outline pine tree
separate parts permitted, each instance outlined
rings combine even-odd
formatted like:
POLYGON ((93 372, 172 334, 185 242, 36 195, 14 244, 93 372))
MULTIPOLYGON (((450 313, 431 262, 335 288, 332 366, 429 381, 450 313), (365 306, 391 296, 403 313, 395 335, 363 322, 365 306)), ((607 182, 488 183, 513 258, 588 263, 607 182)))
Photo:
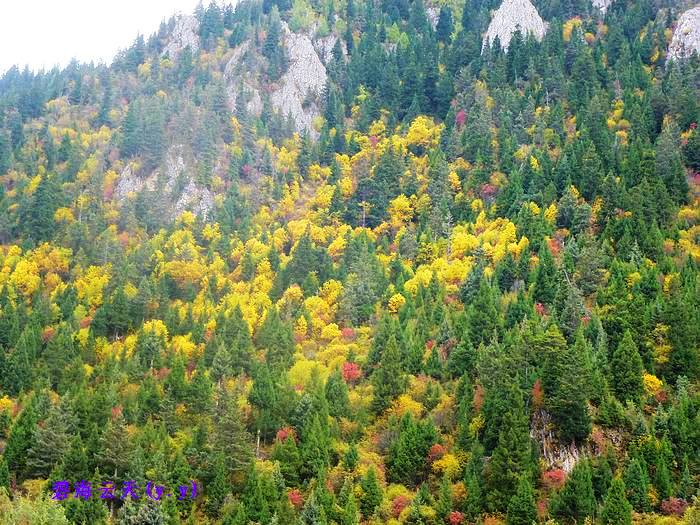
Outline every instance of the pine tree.
POLYGON ((15 473, 17 477, 24 477, 27 467, 28 452, 32 444, 33 433, 40 418, 40 401, 35 394, 29 401, 12 426, 3 455, 3 459, 10 471, 15 473))
POLYGON ((382 490, 377 479, 376 473, 373 467, 370 468, 362 479, 360 485, 362 492, 360 499, 360 509, 363 517, 366 521, 371 518, 381 503, 383 498, 382 490))
POLYGON ((543 242, 538 253, 539 260, 535 276, 535 280, 533 292, 533 296, 536 301, 543 304, 548 305, 552 304, 556 295, 556 267, 550 250, 546 242, 543 242))
POLYGON ((401 420, 398 439, 390 447, 387 463, 388 479, 409 486, 415 485, 425 477, 426 460, 430 447, 437 441, 437 435, 435 429, 430 421, 424 422, 416 422, 408 412, 401 420))
POLYGON ((213 463, 213 481, 207 487, 206 511, 209 516, 214 518, 218 516, 223 505, 224 501, 230 490, 230 485, 229 470, 227 466, 224 453, 220 452, 215 455, 213 463))
POLYGON ((229 476, 240 474, 248 470, 252 457, 252 440, 245 428, 243 419, 235 400, 224 388, 220 389, 214 417, 215 429, 213 443, 213 451, 224 453, 229 476))
POLYGON ((348 388, 339 369, 336 369, 329 377, 325 386, 325 396, 328 402, 329 411, 330 415, 337 418, 346 417, 350 414, 350 402, 348 396, 348 388))
POLYGON ((323 424, 318 414, 315 414, 312 419, 309 428, 304 431, 300 448, 300 452, 302 464, 302 473, 309 477, 315 476, 329 465, 330 439, 327 426, 323 424))
POLYGON ((482 280, 477 293, 472 303, 469 308, 467 316, 468 326, 471 342, 476 346, 482 343, 487 344, 493 339, 495 330, 499 329, 499 317, 493 288, 488 284, 486 280, 482 280))
POLYGON ((315 489, 306 501, 302 510, 300 518, 303 525, 327 525, 328 522, 324 508, 319 504, 315 489))
POLYGON ((640 401, 644 391, 642 374, 643 372, 643 365, 641 357, 634 342, 630 331, 626 330, 622 339, 612 355, 610 362, 611 385, 618 399, 623 402, 628 400, 636 403, 640 401))
POLYGON ((0 129, 0 176, 5 175, 10 168, 12 164, 12 152, 11 139, 8 133, 4 129, 0 129))
POLYGON ((509 525, 531 525, 537 522, 537 510, 535 496, 532 484, 526 475, 520 477, 516 492, 510 500, 508 505, 506 523, 509 525))
POLYGON ((449 6, 443 6, 440 10, 438 21, 436 28, 436 35, 438 40, 446 44, 450 40, 454 27, 452 12, 449 6))
POLYGON ((633 458, 625 469, 623 478, 627 490, 626 491, 627 498, 633 509, 639 512, 647 512, 651 510, 651 507, 648 495, 650 484, 646 464, 643 459, 637 458, 633 458))
POLYGON ((601 523, 608 525, 632 525, 631 516, 632 508, 625 495, 625 485, 621 478, 616 477, 612 482, 605 498, 600 517, 601 523))
POLYGON ((360 515, 357 503, 353 491, 349 489, 346 501, 343 508, 343 514, 342 518, 341 525, 359 525, 360 521, 360 515))
POLYGON ((101 470, 115 479, 121 479, 129 465, 129 459, 132 446, 126 431, 126 424, 123 416, 119 415, 109 420, 105 429, 99 440, 100 449, 96 453, 101 470))
POLYGON ((581 333, 573 347, 568 346, 558 330, 553 325, 546 333, 544 337, 549 338, 544 347, 544 364, 542 374, 542 385, 544 389, 546 406, 558 428, 561 439, 566 442, 571 441, 581 441, 587 437, 591 427, 591 419, 588 413, 588 403, 587 394, 590 382, 590 372, 587 368, 584 360, 586 349, 585 342, 581 333))
POLYGON ((279 462, 280 467, 280 471, 287 485, 291 487, 298 486, 300 481, 300 474, 302 470, 302 458, 294 436, 290 436, 285 439, 276 442, 273 448, 271 456, 273 460, 279 462))
POLYGON ((372 401, 372 408, 375 413, 380 413, 390 406, 393 400, 404 391, 405 385, 405 380, 401 365, 397 340, 392 334, 389 338, 380 363, 371 375, 371 380, 374 390, 372 401))
POLYGON ((294 345, 293 332, 291 326, 287 323, 283 322, 276 307, 273 307, 269 309, 264 321, 257 334, 255 340, 256 345, 267 350, 267 364, 273 368, 289 368, 293 361, 294 345))
POLYGON ((467 491, 467 496, 463 508, 468 518, 475 521, 481 514, 484 509, 483 492, 483 482, 481 474, 482 470, 482 462, 483 450, 478 443, 473 448, 468 465, 465 470, 465 487, 467 491))
POLYGON ((27 473, 33 478, 46 478, 54 467, 62 460, 70 445, 68 439, 67 414, 58 406, 52 406, 45 421, 34 430, 32 442, 27 454, 27 473))
POLYGON ((532 469, 531 460, 532 455, 530 446, 529 427, 525 412, 522 396, 519 391, 512 396, 513 403, 502 423, 498 438, 498 444, 494 450, 488 466, 487 484, 488 488, 487 500, 489 507, 492 511, 504 511, 512 497, 516 494, 520 477, 529 475, 532 469))
POLYGON ((583 523, 586 518, 594 515, 596 508, 596 501, 593 488, 591 467, 589 461, 584 459, 578 462, 570 473, 562 490, 551 500, 550 509, 552 515, 567 523, 583 523))

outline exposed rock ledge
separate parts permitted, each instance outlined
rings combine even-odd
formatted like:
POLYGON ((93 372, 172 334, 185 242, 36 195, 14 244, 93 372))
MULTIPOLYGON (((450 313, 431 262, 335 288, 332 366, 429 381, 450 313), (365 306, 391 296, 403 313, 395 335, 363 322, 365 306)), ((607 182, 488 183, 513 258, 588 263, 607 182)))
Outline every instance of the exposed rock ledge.
POLYGON ((199 21, 195 16, 187 15, 179 15, 176 20, 174 28, 162 53, 162 56, 167 56, 172 59, 176 59, 179 54, 185 47, 189 46, 193 53, 199 49, 199 21))
POLYGON ((163 171, 157 170, 147 177, 143 178, 133 172, 131 165, 127 165, 121 173, 115 192, 115 198, 120 202, 125 201, 129 196, 144 190, 156 191, 163 197, 171 198, 174 205, 168 210, 172 220, 187 209, 206 219, 214 206, 214 197, 210 190, 202 186, 197 185, 187 174, 187 168, 184 158, 185 153, 183 145, 174 145, 167 152, 163 171), (175 188, 183 176, 186 184, 180 195, 175 195, 175 188))
POLYGON ((700 53, 700 6, 685 11, 681 16, 674 31, 672 41, 669 47, 668 56, 669 61, 688 57, 695 52, 700 53))
POLYGON ((321 113, 317 101, 322 92, 327 81, 327 75, 326 70, 317 53, 310 38, 306 35, 291 32, 286 23, 283 23, 284 40, 289 60, 289 68, 279 81, 279 87, 271 95, 271 102, 274 108, 284 116, 291 115, 297 132, 305 130, 314 138, 317 134, 313 127, 313 120, 321 113))
POLYGON ((503 50, 507 50, 513 34, 519 29, 524 35, 533 34, 537 40, 541 40, 544 36, 548 26, 540 16, 537 10, 529 0, 505 0, 495 12, 483 40, 482 49, 488 45, 492 45, 496 37, 498 37, 503 50))
POLYGON ((592 2, 593 6, 600 10, 602 14, 605 14, 607 10, 612 3, 612 0, 592 0, 592 2))

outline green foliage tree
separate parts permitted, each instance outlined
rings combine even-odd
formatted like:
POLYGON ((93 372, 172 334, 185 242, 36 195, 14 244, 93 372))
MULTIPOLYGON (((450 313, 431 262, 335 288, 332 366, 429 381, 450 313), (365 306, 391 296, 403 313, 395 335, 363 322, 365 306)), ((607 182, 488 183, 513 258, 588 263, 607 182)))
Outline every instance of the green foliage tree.
POLYGON ((628 401, 638 402, 640 401, 644 391, 642 374, 644 369, 641 357, 633 340, 631 332, 627 330, 619 344, 613 353, 610 362, 610 379, 611 385, 617 397, 622 401, 628 401))
POLYGON ((600 517, 602 523, 612 525, 629 525, 632 523, 631 516, 632 508, 625 495, 625 486, 622 478, 616 477, 612 482, 605 498, 600 517))

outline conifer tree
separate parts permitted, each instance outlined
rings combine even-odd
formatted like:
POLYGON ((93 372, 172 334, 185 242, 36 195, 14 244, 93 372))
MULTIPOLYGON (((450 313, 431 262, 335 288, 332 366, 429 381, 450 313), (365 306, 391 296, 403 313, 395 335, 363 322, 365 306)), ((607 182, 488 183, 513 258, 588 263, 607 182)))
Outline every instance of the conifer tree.
POLYGON ((388 340, 383 355, 382 360, 373 372, 371 376, 371 381, 374 388, 374 392, 372 400, 372 408, 376 413, 380 413, 390 406, 393 400, 404 391, 405 385, 405 381, 401 366, 400 357, 397 340, 392 334, 388 340))
POLYGON ((533 294, 535 301, 549 306, 554 301, 556 294, 556 267, 550 250, 546 242, 543 242, 538 253, 539 260, 535 276, 535 280, 533 294))
POLYGON ((562 490, 551 500, 550 509, 553 516, 557 517, 565 522, 583 523, 586 517, 593 517, 596 509, 596 501, 593 488, 591 467, 589 461, 585 459, 578 462, 570 473, 562 490))
POLYGON ((347 417, 350 412, 350 402, 348 396, 348 389, 346 384, 339 369, 336 369, 329 377, 325 386, 325 396, 328 402, 329 414, 334 417, 347 417))
POLYGON ((376 473, 373 467, 370 468, 362 479, 360 485, 362 492, 360 500, 360 509, 363 517, 367 520, 372 517, 382 501, 383 497, 382 490, 377 479, 376 473))
POLYGON ((217 517, 219 514, 229 490, 229 477, 224 454, 221 452, 217 453, 213 462, 213 481, 207 486, 206 507, 207 514, 211 517, 217 517))
POLYGON ((508 505, 506 523, 509 525, 531 525, 537 522, 537 510, 534 491, 531 483, 526 475, 523 475, 518 482, 517 491, 510 500, 508 505))
POLYGON ((68 421, 66 413, 58 406, 53 405, 50 409, 47 418, 43 421, 43 425, 37 426, 33 433, 31 445, 27 453, 27 472, 29 476, 36 478, 46 478, 57 464, 62 460, 70 445, 67 425, 68 421))
POLYGON ((229 476, 240 474, 248 470, 252 457, 252 440, 245 428, 243 419, 234 398, 222 388, 219 392, 219 396, 214 417, 215 426, 213 450, 224 454, 229 476))
POLYGON ((258 347, 267 350, 267 364, 273 368, 287 368, 291 366, 294 349, 293 331, 289 323, 283 322, 276 307, 272 307, 268 311, 264 321, 255 338, 255 342, 258 347))
POLYGON ((488 494, 486 498, 490 509, 494 511, 503 511, 507 509, 508 502, 516 494, 521 476, 528 476, 532 471, 531 459, 532 457, 528 423, 521 393, 517 392, 512 397, 512 404, 502 422, 497 445, 488 464, 487 479, 488 494))
POLYGON ((636 403, 640 401, 644 391, 642 375, 643 371, 643 365, 641 357, 634 342, 630 331, 626 330, 622 339, 613 353, 610 362, 611 385, 618 399, 623 402, 628 400, 636 403))
POLYGON ((621 478, 616 477, 612 482, 605 498, 600 517, 602 523, 606 525, 632 525, 631 516, 632 508, 625 495, 625 485, 621 478))
POLYGON ((623 478, 626 488, 626 496, 633 509, 639 512, 647 512, 651 510, 651 507, 648 495, 650 484, 646 464, 642 458, 633 458, 625 469, 623 478))

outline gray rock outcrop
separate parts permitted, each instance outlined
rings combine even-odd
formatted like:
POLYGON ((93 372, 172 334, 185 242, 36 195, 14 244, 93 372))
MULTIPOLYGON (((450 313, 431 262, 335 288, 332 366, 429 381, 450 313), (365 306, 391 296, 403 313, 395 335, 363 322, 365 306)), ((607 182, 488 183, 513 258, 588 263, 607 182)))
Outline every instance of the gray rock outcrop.
POLYGON ((306 130, 314 138, 317 134, 313 128, 313 120, 320 114, 319 99, 327 80, 326 70, 317 53, 310 38, 306 35, 291 32, 287 25, 283 22, 284 41, 289 61, 288 69, 279 81, 279 87, 272 92, 270 100, 274 109, 284 116, 291 115, 296 131, 306 130))
POLYGON ((246 55, 250 49, 250 41, 245 41, 234 49, 225 67, 224 74, 231 109, 235 111, 239 102, 242 98, 246 100, 245 107, 248 112, 255 115, 259 115, 262 109, 262 100, 256 84, 256 75, 251 75, 251 71, 246 63, 246 55))
POLYGON ((673 34, 673 38, 668 51, 668 60, 675 60, 688 57, 695 52, 700 53, 700 5, 684 12, 679 19, 673 34))
POLYGON ((612 2, 612 0, 592 0, 592 5, 596 8, 601 11, 602 14, 605 14, 612 2))
POLYGON ((492 45, 496 37, 498 37, 503 50, 507 50, 513 34, 519 29, 524 36, 528 34, 533 34, 537 40, 541 40, 545 34, 547 25, 540 16, 537 10, 529 0, 504 0, 500 7, 494 13, 492 19, 483 40, 482 50, 488 45, 492 45))
POLYGON ((166 155, 162 171, 158 169, 146 177, 141 177, 134 173, 131 165, 127 165, 123 170, 115 189, 115 197, 121 204, 132 194, 142 191, 150 191, 157 192, 161 198, 168 199, 174 204, 169 207, 165 213, 173 219, 188 209, 203 218, 208 217, 214 207, 214 196, 210 190, 197 184, 188 173, 188 164, 185 160, 186 154, 184 145, 175 145, 170 147, 166 155), (176 191, 178 187, 184 188, 180 191, 176 191))
POLYGON ((167 56, 171 59, 176 59, 179 54, 185 47, 189 46, 193 53, 199 49, 199 24, 198 20, 195 16, 187 15, 179 15, 176 20, 174 28, 162 53, 162 56, 167 56))

